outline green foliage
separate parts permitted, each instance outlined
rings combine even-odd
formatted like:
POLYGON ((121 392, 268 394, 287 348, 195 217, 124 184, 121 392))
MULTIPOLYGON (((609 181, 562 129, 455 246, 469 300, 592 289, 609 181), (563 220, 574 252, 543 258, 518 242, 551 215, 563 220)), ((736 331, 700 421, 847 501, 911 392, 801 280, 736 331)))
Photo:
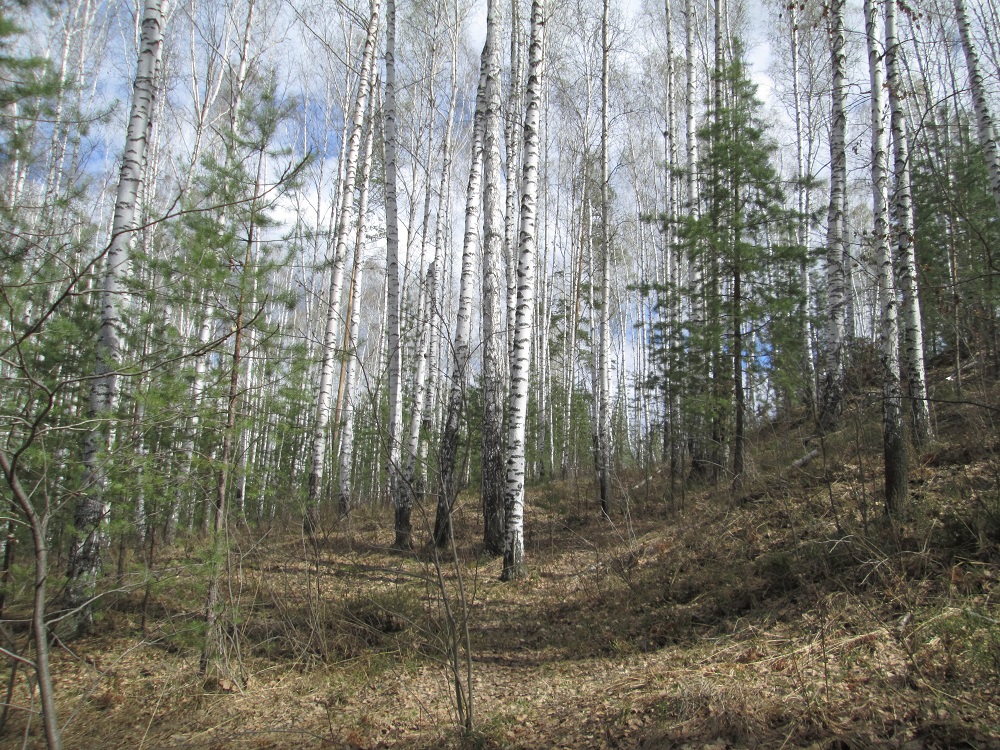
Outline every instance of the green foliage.
POLYGON ((718 442, 732 411, 732 361, 738 345, 745 370, 754 378, 766 375, 779 388, 797 376, 802 346, 799 312, 803 292, 795 281, 805 250, 794 242, 796 214, 787 207, 781 179, 773 163, 777 145, 768 138, 761 105, 742 58, 742 48, 736 43, 734 60, 718 73, 716 84, 723 87, 722 105, 699 130, 701 201, 697 210, 685 215, 661 217, 661 221, 676 233, 678 247, 691 271, 686 278, 669 284, 650 286, 658 316, 648 331, 659 371, 648 384, 679 400, 684 422, 712 430, 712 441, 718 442))
MULTIPOLYGON (((3 123, 0 127, 0 171, 8 174, 8 166, 13 160, 24 161, 32 157, 32 138, 37 122, 52 113, 51 100, 58 92, 59 84, 46 59, 40 56, 22 56, 17 53, 17 41, 22 30, 9 16, 11 8, 0 8, 0 111, 4 112, 3 123)), ((7 191, 0 191, 0 205, 5 211, 11 209, 6 204, 7 191)), ((12 3, 13 7, 23 10, 31 3, 23 1, 12 3)), ((11 250, 5 247, 0 253, 11 250)))
POLYGON ((991 192, 985 160, 978 144, 957 140, 932 145, 933 151, 921 150, 915 159, 912 178, 916 249, 919 268, 925 345, 929 359, 957 345, 965 352, 986 349, 996 353, 997 311, 1000 293, 997 275, 1000 270, 996 253, 1000 245, 1000 218, 991 192))
MULTIPOLYGON (((79 363, 95 361, 96 316, 88 289, 94 280, 95 262, 94 240, 98 230, 82 200, 85 184, 79 175, 60 174, 53 185, 39 179, 39 166, 47 157, 56 98, 63 93, 47 60, 25 52, 21 28, 13 18, 30 10, 30 2, 14 2, 0 6, 0 234, 0 375, 0 445, 37 513, 44 516, 57 540, 63 519, 56 515, 72 502, 80 481, 80 463, 68 459, 79 452, 76 429, 89 392, 79 363)), ((83 133, 84 124, 64 116, 67 139, 83 133)), ((25 550, 31 548, 27 525, 14 526, 15 537, 25 550)))

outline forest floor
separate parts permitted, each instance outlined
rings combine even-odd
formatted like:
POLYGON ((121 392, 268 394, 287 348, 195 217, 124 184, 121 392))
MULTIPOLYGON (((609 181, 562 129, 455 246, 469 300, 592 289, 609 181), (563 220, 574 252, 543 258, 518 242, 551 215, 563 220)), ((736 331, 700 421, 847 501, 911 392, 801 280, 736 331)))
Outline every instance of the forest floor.
MULTIPOLYGON (((810 443, 806 424, 764 425, 754 437, 754 472, 739 492, 706 488, 673 493, 662 475, 618 477, 617 493, 629 510, 606 521, 596 514, 593 485, 557 481, 530 489, 526 522, 530 578, 515 584, 499 582, 500 562, 478 556, 476 500, 467 498, 457 514, 458 549, 437 567, 427 547, 409 555, 393 554, 390 512, 364 508, 312 544, 290 531, 234 535, 227 591, 227 652, 209 679, 198 676, 204 585, 196 546, 170 550, 156 562, 147 594, 138 562, 126 566, 119 590, 106 598, 95 633, 54 651, 54 671, 66 748, 641 748, 1000 748, 1000 440, 981 409, 957 406, 939 413, 940 441, 912 458, 910 507, 901 522, 889 525, 881 512, 878 430, 860 403, 838 434, 810 443), (461 731, 456 716, 454 638, 442 591, 460 636, 467 621, 469 652, 458 637, 458 678, 464 685, 471 668, 472 733, 461 731), (792 464, 815 445, 821 454, 802 468, 792 464)), ((13 710, 0 747, 42 747, 38 720, 25 732, 25 712, 13 710)), ((18 679, 12 704, 29 703, 25 681, 18 679)), ((418 513, 417 540, 429 537, 418 513)))

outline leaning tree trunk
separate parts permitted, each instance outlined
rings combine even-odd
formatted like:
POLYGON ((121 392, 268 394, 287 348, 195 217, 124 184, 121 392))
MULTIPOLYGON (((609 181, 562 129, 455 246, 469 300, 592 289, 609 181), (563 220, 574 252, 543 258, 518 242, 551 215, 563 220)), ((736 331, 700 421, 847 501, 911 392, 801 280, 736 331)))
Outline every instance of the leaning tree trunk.
POLYGON ((508 581, 525 576, 523 513, 524 509, 525 441, 531 345, 534 311, 534 291, 536 252, 536 219, 539 153, 539 131, 545 14, 542 0, 532 0, 531 27, 528 69, 520 218, 517 301, 513 355, 511 362, 507 477, 505 497, 506 527, 502 579, 508 581))
POLYGON ((323 355, 317 399, 308 480, 307 528, 313 530, 318 519, 318 506, 326 452, 327 432, 331 411, 333 387, 333 377, 337 351, 338 329, 349 233, 353 223, 354 197, 363 130, 379 25, 380 2, 375 0, 371 12, 358 82, 358 92, 354 103, 341 198, 329 298, 329 305, 324 337, 323 355))
POLYGON ((63 607, 72 613, 63 620, 62 632, 73 635, 89 628, 92 623, 91 599, 102 564, 102 551, 107 542, 106 525, 109 509, 105 494, 107 475, 108 424, 117 401, 117 379, 121 361, 121 281, 128 268, 140 180, 151 129, 157 77, 161 59, 166 0, 146 0, 144 10, 136 76, 117 193, 111 236, 106 254, 101 304, 101 322, 98 335, 95 377, 91 385, 89 413, 95 425, 86 434, 83 447, 84 489, 77 501, 74 516, 74 530, 69 555, 67 581, 63 595, 63 607))
POLYGON ((49 573, 48 512, 39 515, 29 494, 21 485, 16 462, 9 459, 7 453, 0 449, 0 470, 11 493, 11 501, 23 514, 31 531, 34 556, 34 578, 31 629, 31 639, 35 648, 35 657, 33 665, 38 686, 43 727, 48 750, 62 750, 61 734, 55 708, 55 695, 50 664, 48 627, 45 621, 47 584, 49 573))
POLYGON ((898 511, 907 499, 907 456, 903 433, 897 307, 892 258, 889 241, 888 162, 888 137, 882 54, 879 49, 880 40, 878 10, 875 0, 864 0, 864 6, 871 86, 872 140, 872 172, 874 225, 873 238, 878 269, 878 287, 880 307, 880 356, 882 367, 883 445, 885 470, 885 498, 887 511, 892 514, 898 511))
POLYGON ((923 334, 917 276, 917 266, 914 238, 914 214, 911 195, 910 162, 906 115, 902 100, 902 82, 898 62, 900 47, 898 39, 896 0, 885 0, 885 56, 894 158, 894 201, 896 253, 898 276, 903 298, 903 323, 905 347, 905 362, 910 394, 914 442, 919 446, 933 438, 926 381, 923 334))
POLYGON ((819 421, 824 430, 836 429, 842 409, 844 365, 845 307, 845 271, 846 251, 843 233, 844 218, 843 211, 846 186, 846 67, 845 0, 832 0, 830 11, 830 36, 832 69, 831 120, 830 148, 831 156, 830 198, 828 216, 826 265, 828 314, 825 330, 824 373, 821 387, 819 421))
POLYGON ((461 429, 465 408, 465 392, 469 368, 474 267, 476 248, 479 240, 480 198, 482 179, 483 149, 483 134, 485 125, 486 89, 491 46, 495 44, 495 24, 489 21, 496 0, 488 0, 486 39, 481 59, 481 67, 472 132, 472 155, 467 187, 463 247, 459 284, 457 319, 452 347, 451 381, 440 451, 440 466, 441 486, 435 524, 435 543, 442 548, 451 538, 451 511, 458 493, 458 480, 454 473, 461 429))
POLYGON ((367 210, 370 188, 370 174, 372 158, 374 121, 372 116, 375 96, 370 96, 368 102, 367 127, 364 133, 363 158, 360 182, 361 187, 358 205, 357 227, 356 231, 345 340, 346 363, 343 388, 346 400, 341 429, 339 461, 339 508, 341 516, 347 516, 351 509, 355 410, 359 395, 355 393, 356 388, 357 370, 360 364, 357 350, 360 322, 360 290, 362 282, 362 248, 364 244, 367 210))
POLYGON ((979 139, 988 168, 991 189, 999 212, 1000 210, 1000 149, 997 142, 997 133, 989 107, 983 76, 971 31, 968 15, 964 0, 955 0, 954 5, 968 70, 979 131, 979 139))

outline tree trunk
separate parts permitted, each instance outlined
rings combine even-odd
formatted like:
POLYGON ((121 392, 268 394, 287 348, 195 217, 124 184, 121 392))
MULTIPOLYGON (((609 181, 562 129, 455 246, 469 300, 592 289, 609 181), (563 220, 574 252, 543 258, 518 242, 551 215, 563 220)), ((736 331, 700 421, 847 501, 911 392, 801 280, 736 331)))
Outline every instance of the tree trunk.
POLYGON ((34 583, 31 628, 31 636, 36 653, 34 665, 38 685, 44 731, 48 750, 62 750, 61 734, 55 710, 55 696, 49 659, 49 631, 45 620, 47 583, 49 574, 48 553, 48 514, 39 515, 20 482, 15 461, 9 459, 6 452, 0 449, 0 469, 11 492, 13 504, 21 510, 31 530, 34 556, 34 583))
POLYGON ((360 290, 362 282, 363 263, 362 250, 364 243, 370 184, 370 174, 374 139, 373 134, 374 126, 373 113, 375 96, 370 96, 368 102, 367 127, 364 132, 363 143, 364 156, 361 167, 360 191, 351 282, 349 298, 347 328, 345 332, 345 344, 346 366, 344 373, 344 392, 346 400, 342 422, 339 452, 338 503, 341 516, 346 516, 351 512, 352 498, 352 469, 353 463, 355 414, 359 397, 355 392, 356 373, 360 362, 357 350, 360 322, 360 290))
POLYGON ((809 301, 810 287, 808 246, 809 242, 808 188, 803 142, 802 106, 799 67, 799 25, 796 4, 788 4, 790 31, 790 40, 793 102, 796 144, 796 195, 797 199, 796 240, 804 252, 800 268, 801 302, 799 312, 802 324, 802 375, 804 382, 803 392, 806 408, 815 417, 816 398, 815 379, 815 367, 812 348, 812 329, 809 313, 809 301))
POLYGON ((409 496, 401 482, 401 444, 402 420, 400 316, 400 281, 397 191, 397 144, 395 74, 396 8, 395 0, 387 0, 387 23, 385 65, 385 92, 383 105, 387 268, 387 298, 389 422, 386 438, 389 491, 394 503, 395 517, 395 549, 407 550, 412 548, 411 506, 408 502, 409 496))
POLYGON ((334 368, 336 359, 341 300, 349 234, 353 223, 354 197, 362 135, 379 26, 380 1, 375 0, 371 12, 358 82, 358 90, 353 109, 337 228, 333 270, 332 271, 319 386, 318 390, 308 480, 308 495, 306 526, 311 533, 318 520, 318 507, 326 453, 327 431, 331 412, 334 368))
POLYGON ((966 60, 979 132, 979 140, 989 173, 990 185, 998 211, 1000 211, 1000 149, 997 142, 997 133, 989 107, 984 80, 970 27, 969 19, 964 0, 955 0, 954 5, 964 52, 966 60))
POLYGON ((524 135, 524 154, 521 196, 518 272, 518 296, 515 325, 514 356, 511 362, 507 478, 505 498, 506 526, 502 579, 508 581, 525 576, 523 513, 524 505, 525 457, 525 432, 528 401, 529 369, 534 311, 534 291, 536 252, 536 217, 539 151, 539 133, 545 14, 542 0, 532 0, 531 27, 524 135))
MULTIPOLYGON (((518 240, 516 233, 518 225, 518 159, 522 133, 523 89, 522 84, 523 68, 521 16, 520 7, 523 0, 511 0, 510 72, 507 102, 507 114, 505 131, 506 141, 506 170, 507 178, 505 194, 503 254, 506 285, 506 346, 507 358, 504 371, 498 375, 500 382, 505 381, 513 349, 514 323, 516 315, 518 240)), ((502 434, 499 443, 503 444, 502 434)), ((497 52, 499 65, 499 47, 497 52)), ((501 385, 501 393, 505 392, 501 385)))
POLYGON ((918 445, 924 444, 933 438, 926 381, 923 334, 917 276, 917 266, 914 238, 914 216, 911 193, 909 144, 901 78, 898 61, 900 49, 897 30, 897 0, 885 0, 885 56, 894 158, 894 181, 896 260, 903 299, 903 326, 905 346, 905 363, 911 403, 914 442, 918 445))
POLYGON ((451 538, 451 511, 458 493, 458 480, 455 474, 458 446, 465 409, 465 394, 469 367, 475 255, 479 237, 480 201, 481 197, 487 78, 490 65, 491 48, 495 43, 496 24, 490 22, 496 0, 488 0, 486 40, 481 58, 481 66, 472 131, 472 155, 467 186, 463 247, 459 284, 457 319, 452 347, 452 367, 448 401, 440 452, 441 489, 435 523, 435 543, 440 547, 444 547, 451 538))
MULTIPOLYGON (((483 369, 484 410, 482 433, 482 497, 484 517, 484 551, 490 555, 503 555, 505 526, 504 442, 503 435, 504 394, 504 374, 507 370, 508 350, 503 318, 506 283, 502 270, 505 227, 500 189, 501 169, 500 55, 498 45, 489 46, 485 95, 483 186, 484 225, 482 255, 483 271, 482 283, 483 369)), ((492 2, 487 12, 498 13, 492 2)), ((499 19, 494 18, 492 26, 498 27, 499 19)))
POLYGON ((612 510, 609 445, 611 438, 609 361, 610 357, 610 300, 611 266, 609 132, 609 85, 610 81, 609 60, 610 53, 609 38, 609 22, 610 0, 603 0, 602 32, 601 129, 601 247, 601 287, 599 339, 597 406, 597 462, 601 510, 605 517, 610 517, 612 510))
POLYGON ((121 280, 128 269, 139 185, 151 129, 157 77, 161 59, 166 0, 145 0, 138 62, 110 240, 106 254, 101 304, 101 323, 98 335, 96 368, 91 387, 89 414, 97 423, 85 436, 83 452, 84 486, 75 507, 73 533, 68 562, 67 581, 62 598, 64 609, 76 612, 64 620, 61 630, 65 636, 88 630, 92 623, 91 599, 102 565, 102 551, 107 542, 105 526, 110 511, 105 495, 109 441, 108 420, 112 419, 117 400, 117 379, 121 361, 121 280))
POLYGON ((878 6, 874 0, 864 0, 872 102, 872 170, 875 256, 878 267, 878 286, 880 309, 880 357, 882 366, 883 442, 885 473, 885 497, 887 512, 894 514, 901 510, 907 498, 907 456, 903 433, 897 307, 892 258, 889 241, 888 160, 888 140, 883 61, 879 46, 882 37, 879 30, 878 6))
POLYGON ((846 47, 844 21, 845 0, 832 0, 830 11, 830 31, 832 75, 830 152, 831 156, 830 199, 828 216, 826 264, 828 315, 825 328, 824 356, 825 356, 819 417, 820 425, 824 430, 836 430, 842 409, 844 364, 845 310, 845 264, 847 260, 843 231, 846 182, 846 47))

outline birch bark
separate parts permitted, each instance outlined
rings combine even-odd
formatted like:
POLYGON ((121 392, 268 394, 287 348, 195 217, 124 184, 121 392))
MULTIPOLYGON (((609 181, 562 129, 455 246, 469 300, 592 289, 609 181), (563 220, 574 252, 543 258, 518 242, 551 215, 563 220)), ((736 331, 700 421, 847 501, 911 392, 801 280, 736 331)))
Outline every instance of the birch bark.
POLYGON ((374 108, 374 95, 368 101, 367 127, 364 133, 363 146, 364 156, 361 169, 361 187, 358 205, 357 227, 356 231, 345 343, 346 365, 344 376, 344 391, 346 400, 343 413, 339 452, 338 503, 341 516, 346 516, 350 513, 352 502, 352 478, 355 416, 359 394, 355 393, 357 373, 360 362, 357 348, 360 326, 360 291, 363 278, 363 251, 370 186, 370 174, 373 150, 374 108))
POLYGON ((609 28, 610 0, 604 0, 602 19, 601 140, 601 278, 599 336, 597 407, 598 428, 597 433, 597 463, 601 510, 605 517, 610 517, 612 506, 610 482, 610 454, 609 445, 611 437, 609 364, 610 360, 610 301, 611 266, 610 219, 609 114, 609 59, 610 55, 609 28))
POLYGON ((407 550, 412 547, 411 506, 408 502, 409 497, 401 481, 401 449, 402 415, 401 368, 402 352, 400 338, 400 279, 397 188, 397 164, 398 138, 396 120, 396 80, 395 75, 396 9, 395 0, 387 0, 387 21, 385 63, 385 88, 383 116, 387 263, 387 318, 389 422, 386 433, 387 465, 390 495, 393 499, 395 514, 395 534, 394 549, 407 550))
POLYGON ((1000 211, 1000 149, 997 142, 997 132, 989 106, 982 72, 977 51, 972 36, 969 19, 964 0, 955 0, 954 5, 967 66, 979 132, 979 139, 989 173, 990 185, 998 211, 1000 211))
POLYGON ((89 412, 96 424, 85 436, 83 449, 84 489, 77 502, 74 514, 74 530, 68 560, 67 582, 63 596, 63 607, 76 613, 65 621, 66 633, 86 631, 92 623, 92 612, 89 602, 102 566, 102 552, 107 542, 106 524, 110 510, 105 495, 107 476, 108 422, 117 403, 117 380, 121 362, 121 312, 123 293, 121 282, 129 263, 139 185, 151 129, 153 108, 156 95, 156 80, 162 57, 163 26, 168 0, 146 0, 143 13, 141 41, 110 240, 106 254, 101 303, 101 323, 98 335, 95 375, 91 388, 89 412))
POLYGON ((821 387, 819 421, 824 430, 833 430, 837 426, 842 408, 844 360, 845 312, 845 247, 843 233, 844 212, 843 208, 846 185, 846 69, 845 0, 832 0, 830 11, 830 35, 832 74, 830 152, 830 200, 828 214, 826 264, 828 317, 825 326, 824 374, 821 387))
POLYGON ((807 409, 815 416, 816 393, 815 384, 815 367, 812 348, 812 328, 809 316, 809 302, 810 282, 809 271, 808 192, 806 162, 804 154, 799 52, 799 24, 796 5, 792 3, 788 6, 790 29, 790 44, 792 75, 792 86, 796 141, 797 217, 796 222, 797 242, 805 251, 800 268, 801 302, 799 312, 802 320, 803 352, 802 360, 804 387, 803 391, 807 409))
POLYGON ((348 239, 353 220, 355 185, 371 76, 379 27, 380 0, 374 0, 371 12, 358 82, 358 93, 354 103, 342 190, 333 267, 332 271, 321 368, 313 433, 308 483, 307 528, 312 531, 318 519, 318 505, 326 453, 327 431, 331 413, 334 372, 337 349, 338 332, 348 239))
MULTIPOLYGON (((518 258, 516 230, 518 225, 518 182, 517 177, 519 166, 518 152, 522 142, 521 122, 523 99, 522 79, 523 71, 523 57, 521 49, 523 39, 520 8, 522 0, 511 0, 510 74, 507 103, 506 142, 506 169, 507 173, 503 252, 506 284, 506 349, 509 358, 513 351, 514 323, 516 315, 517 277, 516 270, 518 258)), ((506 379, 507 367, 499 376, 501 381, 506 379)), ((504 365, 509 367, 509 362, 505 360, 504 365)))
MULTIPOLYGON (((495 43, 488 48, 483 153, 483 198, 484 226, 482 256, 482 280, 483 372, 484 412, 482 432, 482 497, 484 517, 484 546, 486 554, 499 555, 504 551, 505 517, 505 484, 503 427, 505 386, 503 373, 507 372, 508 348, 503 321, 506 284, 503 261, 505 228, 500 182, 502 169, 500 147, 502 120, 500 108, 500 51, 495 43)), ((495 15, 487 23, 495 28, 499 25, 495 3, 490 3, 487 10, 495 15)))
POLYGON ((909 385, 914 442, 920 446, 933 438, 924 362, 924 346, 917 275, 917 265, 914 238, 914 215, 911 192, 909 141, 899 62, 900 45, 898 37, 896 0, 885 0, 885 56, 894 164, 894 207, 897 274, 902 292, 906 374, 909 385))
POLYGON ((505 498, 506 524, 502 580, 508 581, 524 577, 526 570, 524 555, 524 527, 525 431, 528 401, 529 368, 534 311, 534 294, 536 243, 536 217, 539 151, 539 131, 545 18, 543 0, 533 0, 532 8, 524 135, 524 155, 522 179, 519 242, 518 289, 513 356, 511 363, 507 475, 505 498))
POLYGON ((864 8, 871 88, 872 138, 872 172, 874 227, 873 235, 878 273, 880 340, 880 357, 882 366, 883 444, 885 471, 885 499, 887 512, 895 514, 907 500, 907 457, 903 434, 897 303, 891 250, 889 240, 888 159, 888 122, 885 92, 885 80, 880 42, 882 38, 876 0, 864 0, 864 8))
MULTIPOLYGON (((457 451, 465 409, 465 395, 469 366, 475 254, 479 239, 480 202, 481 196, 483 153, 483 136, 485 124, 486 91, 491 45, 495 45, 495 25, 488 20, 486 38, 481 58, 481 66, 472 131, 472 156, 467 187, 463 247, 459 284, 457 319, 452 347, 452 367, 447 409, 441 442, 440 459, 441 489, 435 524, 435 543, 441 548, 451 539, 451 511, 458 493, 458 481, 455 474, 457 451)), ((496 0, 488 0, 487 13, 489 18, 496 0)))

